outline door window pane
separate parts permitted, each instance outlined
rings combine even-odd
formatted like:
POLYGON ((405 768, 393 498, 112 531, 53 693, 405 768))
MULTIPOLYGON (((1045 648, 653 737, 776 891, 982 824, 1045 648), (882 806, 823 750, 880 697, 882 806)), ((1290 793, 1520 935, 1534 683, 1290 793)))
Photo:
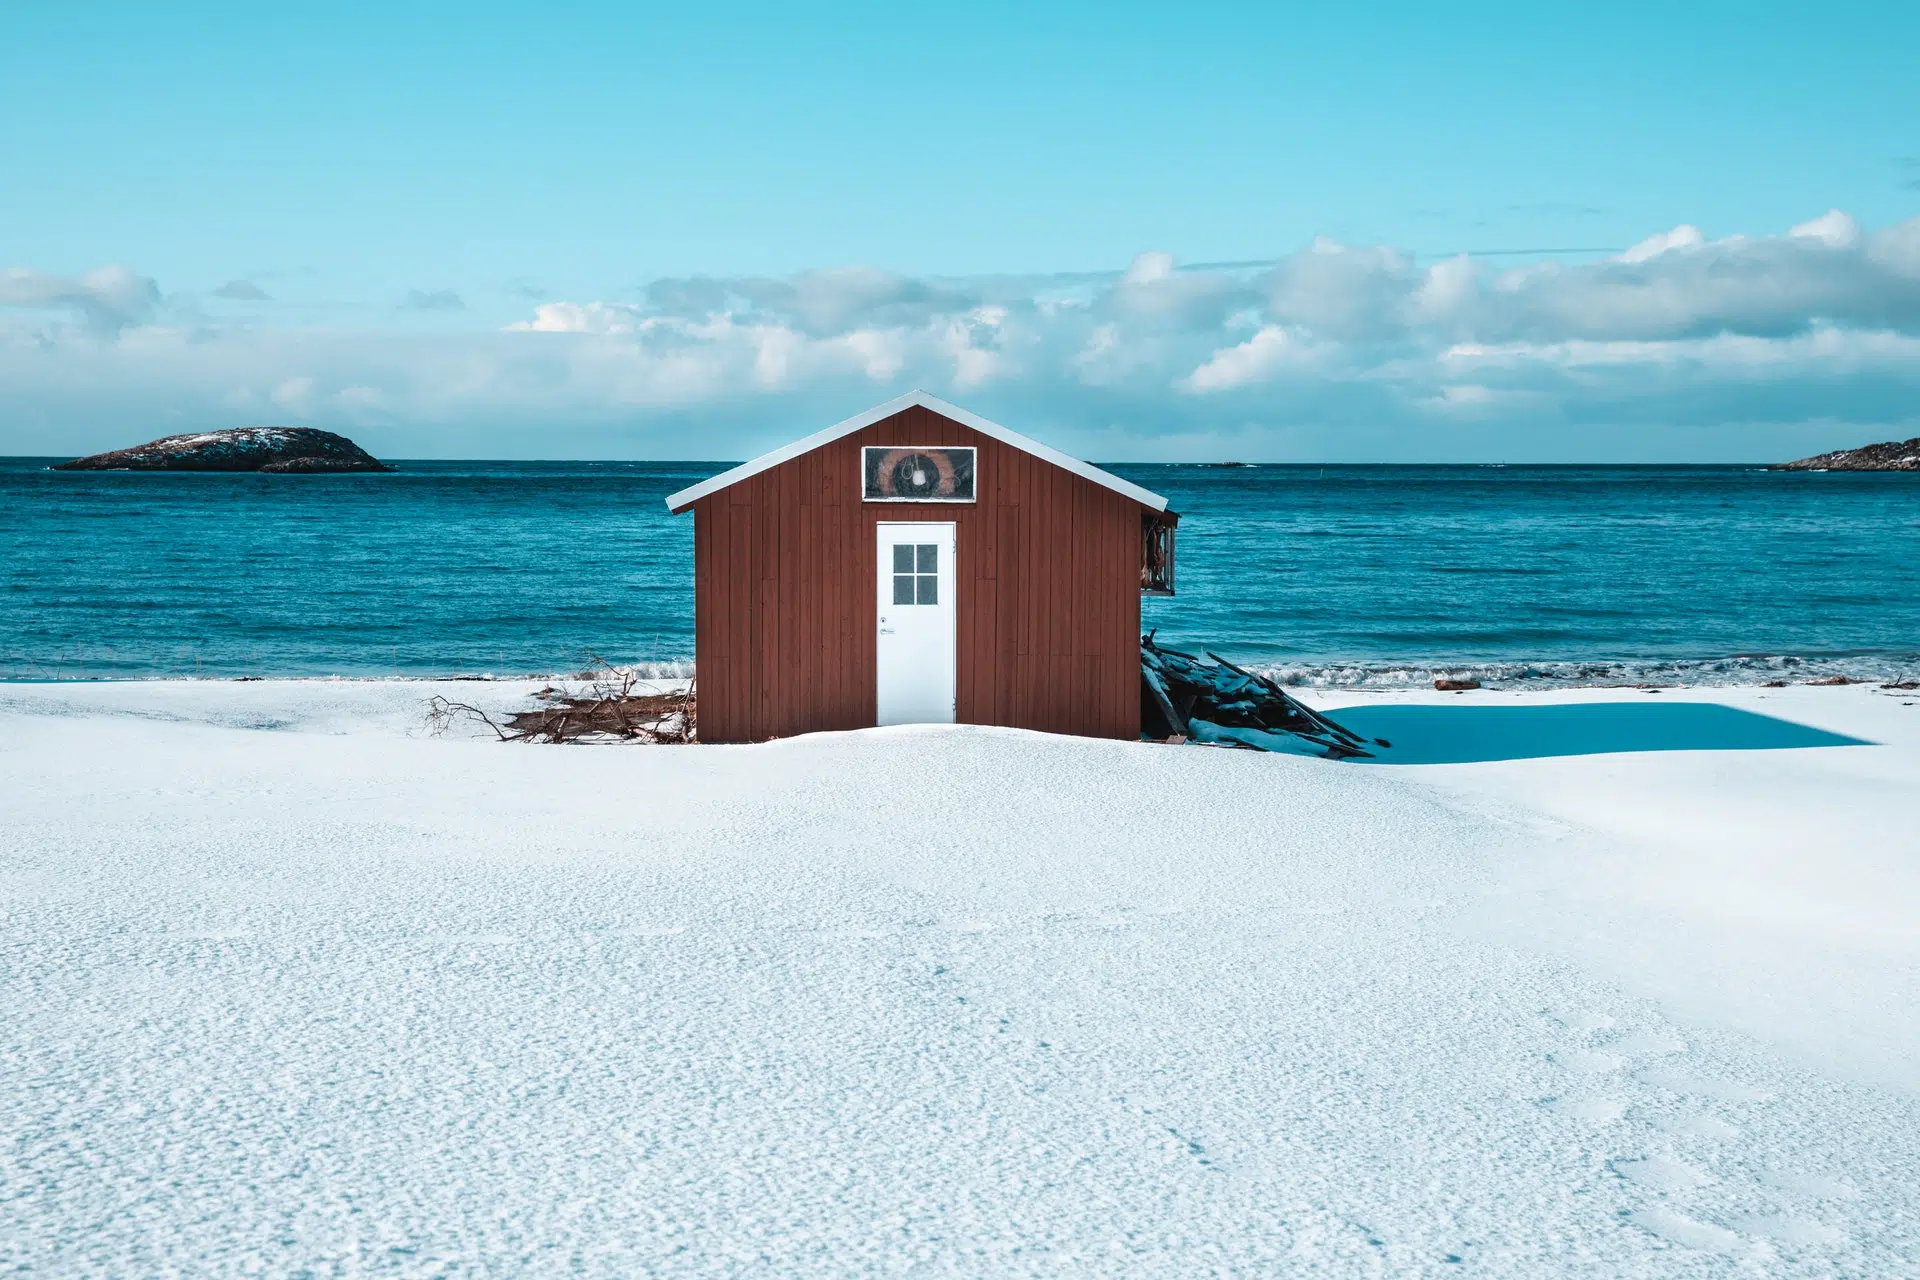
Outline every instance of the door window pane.
POLYGON ((939 605, 938 572, 940 553, 939 544, 918 544, 896 543, 892 546, 892 604, 897 605, 939 605))

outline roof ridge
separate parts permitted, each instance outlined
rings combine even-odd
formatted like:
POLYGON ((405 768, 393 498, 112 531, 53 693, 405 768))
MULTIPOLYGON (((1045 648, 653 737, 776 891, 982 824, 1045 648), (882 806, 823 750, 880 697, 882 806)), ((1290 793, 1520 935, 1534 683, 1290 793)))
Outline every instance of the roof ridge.
POLYGON ((921 389, 916 388, 822 430, 775 449, 668 496, 665 500, 669 511, 677 515, 701 499, 896 414, 909 407, 921 407, 1109 489, 1155 511, 1166 511, 1168 500, 1152 491, 991 421, 921 389))

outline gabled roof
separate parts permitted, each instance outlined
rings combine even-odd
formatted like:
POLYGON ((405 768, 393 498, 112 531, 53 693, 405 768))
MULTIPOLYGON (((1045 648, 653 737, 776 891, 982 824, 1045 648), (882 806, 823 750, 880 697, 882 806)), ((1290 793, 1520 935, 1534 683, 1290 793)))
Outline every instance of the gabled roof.
POLYGON ((845 420, 668 496, 666 502, 671 513, 680 513, 702 498, 894 415, 910 407, 922 407, 1009 446, 1025 452, 1122 495, 1156 512, 1168 508, 1164 497, 917 389, 845 420))

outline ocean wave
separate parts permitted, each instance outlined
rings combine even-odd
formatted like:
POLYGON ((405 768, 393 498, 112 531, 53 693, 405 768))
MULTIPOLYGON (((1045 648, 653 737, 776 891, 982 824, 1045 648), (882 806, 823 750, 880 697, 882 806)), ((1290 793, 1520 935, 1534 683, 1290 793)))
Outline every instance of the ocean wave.
POLYGON ((565 679, 585 680, 615 678, 630 676, 639 681, 682 680, 691 678, 696 671, 693 659, 669 659, 615 663, 602 667, 586 667, 559 677, 565 679))
POLYGON ((1612 685, 1745 686, 1841 679, 1851 682, 1890 683, 1920 679, 1920 654, 1827 656, 1745 655, 1718 658, 1525 661, 1491 661, 1452 663, 1249 663, 1248 668, 1289 687, 1392 689, 1430 687, 1435 679, 1473 679, 1490 688, 1592 687, 1612 685))
MULTIPOLYGON (((1863 683, 1896 683, 1920 680, 1920 652, 1908 655, 1739 655, 1719 658, 1651 659, 1482 660, 1449 663, 1374 661, 1328 662, 1234 659, 1243 667, 1289 687, 1383 690, 1429 688, 1436 679, 1471 679, 1488 688, 1528 688, 1628 686, 1743 686, 1842 680, 1863 683)), ((248 665, 210 661, 203 667, 89 659, 84 666, 73 661, 0 666, 0 683, 98 679, 330 679, 369 680, 588 681, 629 675, 642 682, 688 680, 697 673, 694 659, 682 657, 567 666, 534 663, 464 668, 457 664, 429 667, 310 670, 287 663, 248 665)), ((1206 646, 1174 645, 1195 652, 1206 646)))

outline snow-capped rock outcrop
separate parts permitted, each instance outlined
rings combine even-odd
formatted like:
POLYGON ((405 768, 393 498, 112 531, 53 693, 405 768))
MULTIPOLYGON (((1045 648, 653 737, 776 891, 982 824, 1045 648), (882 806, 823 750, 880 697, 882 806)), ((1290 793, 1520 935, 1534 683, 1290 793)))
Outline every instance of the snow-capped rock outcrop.
POLYGON ((1920 436, 1903 442, 1885 442, 1848 450, 1841 450, 1778 465, 1772 469, 1783 470, 1879 471, 1920 471, 1920 436))
POLYGON ((77 470, 160 470, 288 473, 381 472, 393 470, 342 435, 312 428, 267 426, 237 428, 169 436, 140 445, 61 463, 54 469, 77 470))

